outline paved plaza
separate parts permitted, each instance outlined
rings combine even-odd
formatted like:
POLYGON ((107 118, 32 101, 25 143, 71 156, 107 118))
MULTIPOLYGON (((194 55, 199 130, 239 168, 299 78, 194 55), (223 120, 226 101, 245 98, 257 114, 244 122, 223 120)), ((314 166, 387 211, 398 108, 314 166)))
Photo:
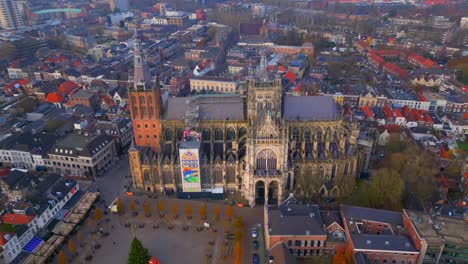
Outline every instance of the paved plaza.
MULTIPOLYGON (((89 190, 101 192, 101 199, 105 201, 96 205, 104 211, 108 210, 106 206, 119 194, 128 210, 128 205, 131 199, 137 204, 139 215, 130 219, 133 224, 133 232, 131 227, 125 227, 129 217, 122 217, 109 212, 103 217, 101 226, 97 229, 95 221, 91 226, 86 220, 78 230, 81 235, 81 242, 73 235, 71 239, 75 242, 78 254, 70 263, 126 263, 132 237, 134 232, 137 237, 149 251, 151 255, 156 257, 163 263, 232 263, 232 257, 223 258, 225 237, 222 221, 225 205, 223 201, 201 200, 184 200, 164 197, 150 198, 144 195, 130 197, 124 196, 124 187, 130 185, 128 157, 123 157, 103 175, 98 177, 96 181, 88 185, 89 190), (143 216, 143 201, 149 201, 154 215, 156 210, 156 203, 158 199, 163 201, 165 205, 166 218, 172 216, 171 210, 172 204, 176 203, 180 217, 173 222, 175 229, 169 230, 166 220, 159 221, 143 216), (199 219, 199 205, 207 205, 207 217, 213 226, 213 207, 218 205, 221 209, 220 222, 216 224, 219 232, 214 232, 205 229, 199 232, 195 229, 201 225, 199 219), (187 224, 185 213, 186 204, 191 205, 193 218, 188 224, 190 228, 185 232, 182 227, 187 224), (97 230, 110 234, 105 237, 98 234, 91 235, 91 230, 97 230), (153 228, 153 223, 160 223, 157 229, 153 228), (206 262, 206 254, 213 256, 206 262), (210 240, 215 242, 214 246, 209 245, 210 240), (139 223, 145 223, 145 227, 140 227, 139 223), (99 249, 94 249, 96 244, 99 244, 99 249), (92 259, 85 258, 92 254, 92 259)), ((263 218, 263 207, 249 208, 235 208, 232 209, 234 217, 241 216, 244 222, 243 251, 243 264, 252 262, 251 227, 261 222, 263 218)), ((62 248, 70 258, 71 254, 65 244, 62 248)))
MULTIPOLYGON (((73 263, 126 263, 132 237, 134 232, 137 237, 149 251, 152 256, 156 256, 162 263, 232 263, 232 256, 223 259, 223 244, 225 240, 225 233, 221 222, 217 224, 218 232, 213 232, 207 229, 200 231, 195 230, 200 224, 198 218, 198 208, 205 202, 163 198, 166 208, 176 202, 181 216, 176 221, 172 220, 174 227, 171 231, 166 220, 155 220, 141 215, 129 218, 133 228, 124 226, 128 221, 128 217, 123 217, 109 213, 103 217, 101 228, 104 233, 109 232, 109 236, 92 235, 90 230, 96 229, 95 225, 89 225, 86 221, 79 229, 81 240, 85 242, 83 247, 77 246, 80 257, 74 258, 73 263), (183 212, 186 203, 191 205, 193 209, 193 219, 188 222, 189 229, 185 231, 182 227, 188 223, 183 212), (207 261, 206 257, 207 253, 214 256, 207 261), (93 250, 95 244, 99 244, 101 248, 93 250), (87 255, 93 255, 92 260, 86 260, 87 255), (152 226, 156 223, 160 226, 156 229, 152 226), (213 246, 209 245, 210 240, 216 243, 213 246), (146 223, 142 228, 140 223, 146 223)), ((252 224, 262 213, 262 208, 234 208, 234 216, 241 215, 244 221, 244 264, 252 261, 252 250, 250 234, 252 224)), ((214 206, 218 204, 224 211, 224 205, 217 203, 207 202, 208 219, 214 206)), ((140 198, 137 210, 142 212, 142 203, 140 198)), ((152 208, 155 208, 156 200, 151 200, 152 208)), ((75 234, 71 239, 79 245, 75 234)), ((166 214, 166 218, 171 216, 166 214)), ((68 250, 65 245, 64 250, 68 250)))

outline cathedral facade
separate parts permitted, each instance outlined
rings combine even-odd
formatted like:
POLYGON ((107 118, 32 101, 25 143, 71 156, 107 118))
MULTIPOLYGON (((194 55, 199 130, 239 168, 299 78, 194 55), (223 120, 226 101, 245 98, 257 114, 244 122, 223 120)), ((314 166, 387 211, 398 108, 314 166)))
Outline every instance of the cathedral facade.
POLYGON ((317 192, 324 196, 339 196, 343 179, 356 177, 361 165, 361 155, 357 145, 358 128, 355 122, 343 118, 340 107, 329 96, 284 96, 279 76, 274 76, 267 70, 265 57, 263 57, 259 67, 247 83, 247 96, 234 94, 206 95, 187 97, 171 97, 161 101, 161 113, 156 123, 158 124, 157 147, 152 144, 137 144, 130 148, 129 153, 133 184, 138 189, 153 192, 177 192, 183 190, 183 172, 179 155, 179 147, 184 141, 184 131, 195 131, 200 134, 199 143, 199 171, 202 191, 240 192, 251 204, 279 204, 288 194, 304 187, 304 179, 313 180, 317 192))

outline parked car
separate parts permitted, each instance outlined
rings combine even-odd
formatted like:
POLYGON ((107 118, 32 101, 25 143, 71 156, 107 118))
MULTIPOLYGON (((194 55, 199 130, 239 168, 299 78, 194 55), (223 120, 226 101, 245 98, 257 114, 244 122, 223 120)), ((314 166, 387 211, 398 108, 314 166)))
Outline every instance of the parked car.
POLYGON ((253 249, 257 250, 259 246, 258 241, 256 240, 254 240, 252 244, 253 245, 253 249))
POLYGON ((253 264, 259 264, 259 257, 255 252, 253 255, 253 264))
POLYGON ((252 238, 257 238, 257 230, 258 229, 254 228, 252 230, 252 238))

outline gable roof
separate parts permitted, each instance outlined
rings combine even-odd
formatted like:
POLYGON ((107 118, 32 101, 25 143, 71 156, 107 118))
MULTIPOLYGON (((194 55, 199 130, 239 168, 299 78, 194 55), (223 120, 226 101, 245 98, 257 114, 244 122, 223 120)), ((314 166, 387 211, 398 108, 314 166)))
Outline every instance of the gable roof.
POLYGON ((61 103, 63 101, 63 97, 53 92, 50 93, 49 92, 45 99, 46 102, 53 103, 61 103))
POLYGON ((284 96, 284 118, 289 121, 290 120, 332 120, 336 118, 339 114, 338 107, 335 102, 331 96, 284 96))
POLYGON ((350 218, 366 220, 385 223, 398 225, 403 226, 402 214, 400 212, 396 212, 384 210, 354 206, 346 205, 341 205, 342 215, 346 218, 350 218))
POLYGON ((36 216, 21 214, 8 213, 2 217, 2 222, 6 224, 19 225, 25 225, 30 223, 35 217, 36 216))
POLYGON ((79 86, 78 85, 78 84, 69 80, 67 80, 65 81, 59 85, 57 89, 57 93, 63 96, 64 95, 66 95, 70 93, 79 86))

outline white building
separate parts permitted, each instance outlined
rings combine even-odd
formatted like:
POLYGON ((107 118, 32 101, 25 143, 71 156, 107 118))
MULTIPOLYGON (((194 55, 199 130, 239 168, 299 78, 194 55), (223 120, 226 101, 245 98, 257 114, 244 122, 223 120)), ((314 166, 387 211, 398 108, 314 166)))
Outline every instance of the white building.
POLYGON ((8 76, 11 79, 27 79, 29 78, 29 74, 21 69, 17 68, 7 68, 8 76))

